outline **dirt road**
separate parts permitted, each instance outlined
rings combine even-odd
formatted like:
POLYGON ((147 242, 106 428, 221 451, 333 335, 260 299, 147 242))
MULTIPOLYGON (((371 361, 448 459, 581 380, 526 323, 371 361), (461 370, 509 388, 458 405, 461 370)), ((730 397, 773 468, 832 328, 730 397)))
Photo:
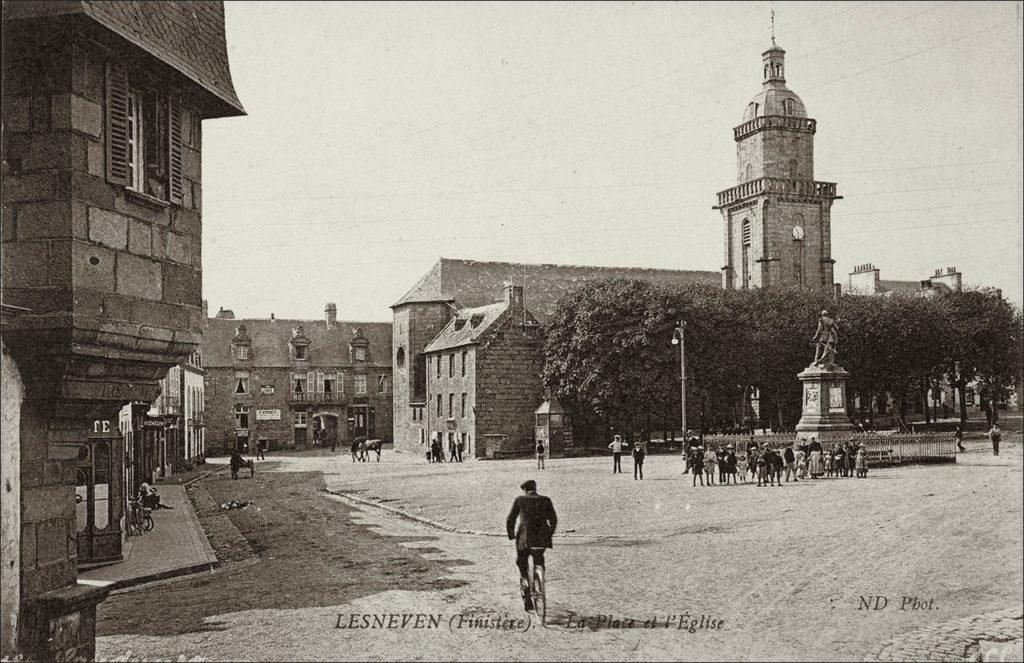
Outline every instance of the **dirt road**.
POLYGON ((124 656, 127 650, 151 658, 200 657, 217 660, 339 659, 492 660, 587 659, 863 659, 894 635, 963 616, 986 613, 1020 603, 1022 581, 1022 461, 1019 443, 993 459, 978 443, 954 465, 875 469, 866 480, 840 479, 770 488, 747 486, 691 487, 675 459, 650 457, 644 482, 611 473, 608 459, 552 460, 542 472, 526 461, 434 465, 385 453, 383 463, 352 464, 346 457, 305 456, 275 459, 275 472, 258 472, 255 482, 212 481, 206 487, 214 501, 238 497, 256 500, 258 508, 229 513, 239 536, 229 547, 238 558, 211 575, 111 597, 100 609, 98 649, 102 657, 124 656), (549 555, 550 627, 493 628, 496 618, 520 619, 511 544, 500 536, 507 509, 523 478, 534 477, 558 507, 561 533, 549 555), (321 494, 321 486, 373 500, 476 534, 456 534, 321 494), (438 615, 438 628, 414 629, 414 620, 388 628, 337 628, 363 624, 362 615, 438 615), (711 624, 717 628, 677 628, 683 614, 711 624), (857 609, 867 600, 884 609, 857 609), (238 554, 248 541, 252 553, 238 554))

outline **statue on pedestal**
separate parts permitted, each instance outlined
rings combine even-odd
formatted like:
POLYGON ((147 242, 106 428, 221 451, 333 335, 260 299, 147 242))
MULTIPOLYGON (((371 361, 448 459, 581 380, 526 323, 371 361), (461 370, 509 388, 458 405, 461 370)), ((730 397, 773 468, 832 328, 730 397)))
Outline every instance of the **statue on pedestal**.
POLYGON ((819 318, 816 332, 812 340, 816 342, 815 358, 811 365, 820 366, 829 366, 835 364, 838 339, 838 327, 839 319, 834 319, 830 317, 827 310, 823 310, 819 318))

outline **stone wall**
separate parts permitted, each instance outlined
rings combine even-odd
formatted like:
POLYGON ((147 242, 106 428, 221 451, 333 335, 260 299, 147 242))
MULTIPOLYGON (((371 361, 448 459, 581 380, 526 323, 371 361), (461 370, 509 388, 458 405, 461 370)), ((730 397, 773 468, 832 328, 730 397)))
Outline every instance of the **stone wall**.
MULTIPOLYGON (((424 428, 425 421, 414 419, 411 403, 416 403, 421 396, 425 400, 426 375, 421 378, 424 389, 423 395, 416 392, 418 364, 417 358, 448 322, 452 315, 452 308, 444 302, 402 304, 393 309, 393 409, 393 430, 394 448, 396 452, 420 453, 419 431, 424 428), (404 350, 405 359, 403 367, 398 365, 397 357, 400 350, 404 350)), ((430 403, 421 408, 425 419, 430 403)))
POLYGON ((482 441, 487 434, 506 434, 508 450, 529 450, 533 446, 534 428, 534 410, 543 402, 544 391, 541 379, 544 364, 541 328, 536 325, 523 325, 513 320, 507 320, 497 325, 496 331, 477 348, 476 365, 476 434, 481 443, 477 445, 477 455, 482 456, 485 451, 482 441))

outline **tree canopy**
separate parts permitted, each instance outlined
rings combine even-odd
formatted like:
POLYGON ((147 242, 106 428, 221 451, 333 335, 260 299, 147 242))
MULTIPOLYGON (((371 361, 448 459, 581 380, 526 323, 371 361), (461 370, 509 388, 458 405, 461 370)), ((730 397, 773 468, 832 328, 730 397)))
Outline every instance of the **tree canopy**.
POLYGON ((891 394, 901 415, 909 398, 925 394, 943 377, 961 388, 974 380, 990 398, 1004 397, 1008 389, 1021 386, 1024 339, 1020 311, 1002 299, 983 292, 950 293, 935 297, 842 295, 837 301, 828 293, 780 289, 729 291, 701 285, 672 289, 637 280, 615 279, 589 283, 563 297, 546 328, 544 383, 567 405, 578 423, 630 432, 676 428, 680 419, 680 361, 678 348, 670 343, 678 322, 686 324, 687 416, 693 427, 718 427, 753 417, 743 410, 746 394, 759 394, 760 418, 779 428, 790 428, 800 417, 801 387, 796 375, 810 363, 814 354, 812 338, 820 311, 827 308, 839 321, 838 363, 852 373, 848 391, 866 401, 891 394))

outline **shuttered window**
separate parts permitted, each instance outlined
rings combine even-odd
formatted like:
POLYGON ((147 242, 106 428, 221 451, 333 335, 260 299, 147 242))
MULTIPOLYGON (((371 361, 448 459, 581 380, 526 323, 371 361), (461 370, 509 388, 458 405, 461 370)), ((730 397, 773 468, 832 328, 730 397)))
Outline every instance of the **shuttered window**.
POLYGON ((129 156, 128 133, 129 95, 127 73, 123 65, 111 63, 106 66, 106 99, 107 115, 106 119, 107 167, 107 177, 110 182, 124 186, 129 186, 129 156))
POLYGON ((179 99, 174 95, 170 95, 167 100, 168 136, 168 180, 169 199, 171 203, 180 205, 183 201, 184 181, 183 172, 182 137, 182 112, 179 99))
POLYGON ((180 100, 176 95, 163 93, 147 88, 135 89, 124 64, 112 62, 106 66, 106 169, 108 181, 181 205, 184 198, 183 149, 183 113, 180 100))

